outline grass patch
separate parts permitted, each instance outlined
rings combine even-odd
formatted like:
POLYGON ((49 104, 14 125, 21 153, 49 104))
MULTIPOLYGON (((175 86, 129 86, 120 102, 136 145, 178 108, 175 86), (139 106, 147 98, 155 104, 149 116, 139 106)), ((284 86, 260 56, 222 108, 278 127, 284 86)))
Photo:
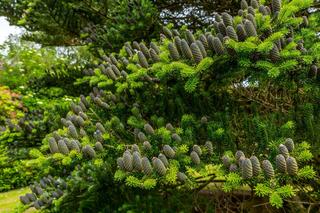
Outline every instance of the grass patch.
MULTIPOLYGON (((24 195, 24 194, 30 191, 30 189, 26 187, 27 188, 23 188, 6 192, 2 193, 0 193, 0 213, 9 213, 14 212, 14 209, 20 205, 19 195, 24 195)), ((29 210, 28 212, 30 212, 29 210)))

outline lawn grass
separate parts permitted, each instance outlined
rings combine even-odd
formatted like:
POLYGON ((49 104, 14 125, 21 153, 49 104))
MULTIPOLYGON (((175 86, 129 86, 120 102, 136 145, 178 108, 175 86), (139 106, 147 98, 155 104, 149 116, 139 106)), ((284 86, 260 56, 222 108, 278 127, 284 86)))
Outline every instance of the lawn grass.
MULTIPOLYGON (((30 189, 28 188, 22 188, 20 189, 14 190, 2 193, 0 193, 0 213, 9 213, 14 212, 14 209, 20 205, 19 195, 24 195, 24 194, 30 191, 30 189)), ((26 212, 35 212, 30 210, 26 212)))

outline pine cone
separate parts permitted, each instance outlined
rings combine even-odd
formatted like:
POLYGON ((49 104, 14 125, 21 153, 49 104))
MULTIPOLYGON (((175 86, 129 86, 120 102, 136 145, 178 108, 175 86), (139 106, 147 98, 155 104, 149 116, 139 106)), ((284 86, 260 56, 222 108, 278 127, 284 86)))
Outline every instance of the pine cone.
POLYGON ((211 41, 211 38, 212 37, 208 37, 210 38, 209 43, 212 43, 213 48, 216 54, 220 55, 224 54, 224 48, 219 38, 215 37, 214 36, 211 41))
POLYGON ((148 49, 144 43, 140 43, 140 49, 143 53, 144 55, 147 59, 150 58, 150 53, 148 49))
POLYGON ((55 139, 52 137, 49 139, 49 145, 50 151, 52 154, 60 152, 59 151, 58 146, 55 139))
POLYGON ((36 201, 37 198, 36 197, 33 193, 26 193, 26 195, 25 195, 29 200, 30 201, 32 202, 36 201))
POLYGON ((136 151, 134 151, 133 154, 132 160, 133 168, 138 171, 142 171, 142 166, 140 153, 136 151))
POLYGON ((252 178, 253 174, 253 169, 252 164, 250 160, 251 159, 245 158, 247 159, 244 159, 241 165, 242 169, 241 167, 242 174, 242 178, 247 179, 252 178))
POLYGON ((261 171, 261 168, 259 160, 256 156, 252 156, 251 155, 250 160, 252 164, 253 172, 253 176, 256 177, 258 176, 261 171))
POLYGON ((68 132, 70 136, 77 139, 78 138, 78 134, 76 129, 75 126, 71 125, 68 127, 68 132))
POLYGON ((247 34, 245 30, 243 25, 242 24, 238 24, 236 29, 237 33, 237 34, 239 41, 245 41, 246 37, 247 39, 247 34))
POLYGON ((131 172, 133 169, 133 158, 130 152, 125 152, 123 155, 123 161, 125 170, 131 172))
POLYGON ((154 134, 154 130, 152 126, 148 123, 144 125, 144 129, 147 134, 152 135, 154 134))
POLYGON ((176 36, 175 35, 174 42, 175 46, 178 51, 182 56, 183 54, 182 48, 181 41, 180 37, 176 36))
POLYGON ((71 140, 70 144, 70 148, 71 150, 75 150, 79 153, 80 152, 80 148, 78 144, 79 142, 75 140, 71 140))
POLYGON ((222 15, 223 22, 225 26, 233 26, 233 20, 232 16, 225 12, 223 12, 222 15))
POLYGON ((181 48, 184 58, 191 60, 192 60, 193 57, 192 52, 187 42, 185 41, 187 40, 182 39, 181 42, 181 48))
POLYGON ((264 160, 262 163, 262 167, 266 176, 266 177, 270 179, 274 177, 274 170, 272 165, 269 160, 264 160))
POLYGON ((219 22, 218 25, 219 32, 224 36, 226 35, 226 27, 224 23, 223 22, 219 22))
POLYGON ((108 67, 106 70, 108 77, 112 79, 113 80, 117 80, 117 77, 111 67, 108 67))
POLYGON ((143 142, 147 140, 147 138, 143 132, 139 132, 138 135, 137 135, 140 142, 143 142))
POLYGON ((69 154, 69 150, 67 146, 64 141, 65 140, 59 140, 58 143, 59 152, 65 155, 68 155, 69 154))
POLYGON ((175 151, 168 145, 164 145, 163 150, 164 154, 169 158, 174 158, 175 156, 175 151))
POLYGON ((126 170, 124 166, 123 158, 122 157, 118 157, 120 158, 117 158, 117 164, 120 169, 124 171, 126 170))
POLYGON ((148 150, 148 151, 152 149, 152 147, 150 143, 148 142, 150 141, 145 141, 144 140, 143 145, 144 150, 148 150))
POLYGON ((272 10, 274 14, 277 13, 279 13, 281 9, 281 0, 272 0, 272 10))
POLYGON ((186 39, 189 45, 190 45, 195 42, 195 40, 194 35, 190 32, 192 31, 186 30, 185 34, 186 32, 186 39))
POLYGON ((39 200, 36 200, 33 205, 35 209, 36 208, 38 210, 40 210, 43 205, 44 207, 44 205, 43 201, 39 200))
POLYGON ((111 68, 116 75, 116 76, 120 76, 121 74, 118 68, 116 67, 118 66, 112 65, 111 64, 111 68))
POLYGON ((264 5, 260 5, 259 8, 259 12, 264 15, 264 16, 269 15, 267 10, 265 6, 264 5))
POLYGON ((270 57, 272 62, 276 62, 280 60, 280 55, 279 50, 277 46, 277 45, 274 44, 272 50, 270 52, 270 57))
POLYGON ((159 175, 163 176, 165 175, 167 170, 165 166, 161 160, 155 157, 154 157, 152 161, 153 165, 154 168, 159 175))
POLYGON ((248 20, 246 20, 244 24, 245 30, 247 34, 247 36, 252 37, 256 37, 257 35, 256 29, 255 28, 252 22, 248 20))
POLYGON ((80 94, 80 99, 83 104, 88 108, 90 107, 90 105, 85 96, 81 95, 80 94))
POLYGON ((153 170, 149 160, 147 157, 143 157, 142 160, 142 168, 143 172, 147 175, 151 175, 153 172, 153 170))
POLYGON ((226 29, 226 32, 227 36, 228 36, 232 39, 236 41, 238 41, 238 37, 233 27, 232 26, 228 26, 226 29))
POLYGON ((279 172, 284 173, 288 172, 287 171, 286 159, 285 158, 282 154, 278 154, 276 157, 276 166, 279 172))
POLYGON ((84 106, 83 102, 79 101, 79 106, 81 107, 82 111, 79 112, 79 116, 80 114, 81 113, 82 113, 86 111, 87 111, 87 109, 85 105, 84 106))
POLYGON ((190 155, 191 159, 194 164, 199 165, 200 163, 200 159, 198 154, 194 151, 192 151, 190 155))
POLYGON ((239 10, 238 11, 238 16, 242 17, 244 15, 244 11, 241 9, 239 10))
POLYGON ((255 18, 252 14, 249 13, 247 16, 247 19, 252 22, 255 28, 255 30, 257 26, 255 18))
POLYGON ((162 29, 162 31, 167 38, 172 38, 173 36, 172 32, 171 31, 171 30, 164 26, 162 29))
POLYGON ((280 144, 279 147, 278 152, 279 150, 279 153, 283 155, 285 158, 286 160, 289 156, 289 152, 286 146, 282 144, 280 144))
POLYGON ((171 123, 167 123, 166 125, 166 129, 172 132, 173 130, 174 132, 174 128, 171 123))
POLYGON ((100 151, 98 152, 102 152, 104 150, 103 146, 100 142, 96 142, 95 145, 95 150, 100 151))
POLYGON ((211 141, 206 141, 205 146, 207 149, 209 155, 213 155, 213 146, 211 141))
POLYGON ((178 134, 174 133, 172 135, 172 139, 175 141, 180 142, 183 140, 181 138, 178 134))
POLYGON ((215 21, 218 22, 222 21, 222 17, 218 14, 216 14, 215 17, 215 21))
POLYGON ((99 122, 97 124, 96 122, 96 127, 102 134, 106 133, 106 131, 102 124, 99 122))
POLYGON ((153 63, 156 63, 160 61, 160 58, 154 49, 150 48, 149 53, 150 51, 151 60, 152 58, 153 63))
POLYGON ((136 151, 140 153, 140 150, 138 145, 137 144, 133 144, 132 146, 132 150, 133 152, 136 151))
POLYGON ((210 48, 209 47, 207 39, 205 35, 203 34, 201 34, 199 38, 201 42, 205 48, 206 49, 210 48))
POLYGON ((241 0, 241 8, 242 10, 246 10, 248 7, 248 2, 247 4, 246 0, 241 0))
POLYGON ((117 65, 118 64, 118 60, 116 59, 114 55, 110 55, 110 58, 113 64, 113 65, 117 65))
POLYGON ((29 197, 24 196, 20 196, 19 198, 22 204, 23 203, 25 205, 29 204, 31 201, 27 198, 29 197))
POLYGON ((229 168, 229 172, 237 172, 238 168, 236 164, 231 164, 229 168))
POLYGON ((286 161, 287 165, 287 168, 288 174, 293 176, 297 175, 298 171, 298 166, 296 161, 295 158, 291 157, 288 157, 286 161))
POLYGON ((168 45, 168 47, 171 59, 175 61, 179 60, 180 58, 179 52, 178 51, 176 47, 173 43, 170 42, 168 45))
POLYGON ((254 9, 258 9, 259 5, 258 1, 256 0, 251 0, 250 6, 251 5, 254 9))
POLYGON ((151 42, 150 45, 151 48, 158 54, 160 54, 160 49, 159 48, 155 43, 151 42))
POLYGON ((239 161, 241 157, 245 157, 244 153, 240 150, 238 150, 235 154, 236 160, 239 161))
POLYGON ((231 167, 230 166, 230 162, 231 162, 229 158, 229 157, 224 155, 222 158, 223 165, 227 168, 231 167))
POLYGON ((207 57, 207 53, 203 44, 201 41, 197 40, 196 43, 196 44, 200 50, 203 58, 207 57))
POLYGON ((177 175, 177 177, 178 181, 183 183, 187 180, 187 176, 183 173, 182 172, 178 172, 177 175))
POLYGON ((248 14, 250 14, 254 16, 255 16, 255 9, 251 6, 249 6, 248 9, 248 14))
POLYGON ((140 50, 138 53, 139 64, 144 68, 148 68, 149 66, 149 65, 146 58, 142 52, 140 50))
POLYGON ((191 46, 190 46, 193 57, 196 63, 200 63, 203 58, 202 54, 200 50, 200 49, 196 43, 192 43, 191 46))
POLYGON ((125 48, 126 54, 127 52, 128 57, 132 57, 133 55, 133 54, 130 48, 126 46, 125 48))
POLYGON ((77 116, 76 118, 76 122, 79 127, 84 127, 85 123, 84 119, 80 116, 77 116))
POLYGON ((286 138, 285 143, 285 145, 290 153, 291 152, 294 150, 294 143, 292 139, 290 138, 286 138))
POLYGON ((82 150, 83 154, 88 158, 92 158, 91 159, 95 157, 96 154, 94 150, 90 145, 87 145, 83 147, 82 150))
POLYGON ((169 163, 165 155, 161 153, 160 153, 158 157, 163 163, 165 166, 165 167, 169 167, 169 163))
POLYGON ((200 147, 201 146, 195 145, 193 147, 193 151, 195 151, 200 157, 202 155, 202 151, 200 147))
POLYGON ((180 34, 178 30, 174 29, 172 29, 172 32, 174 36, 180 36, 180 34))

